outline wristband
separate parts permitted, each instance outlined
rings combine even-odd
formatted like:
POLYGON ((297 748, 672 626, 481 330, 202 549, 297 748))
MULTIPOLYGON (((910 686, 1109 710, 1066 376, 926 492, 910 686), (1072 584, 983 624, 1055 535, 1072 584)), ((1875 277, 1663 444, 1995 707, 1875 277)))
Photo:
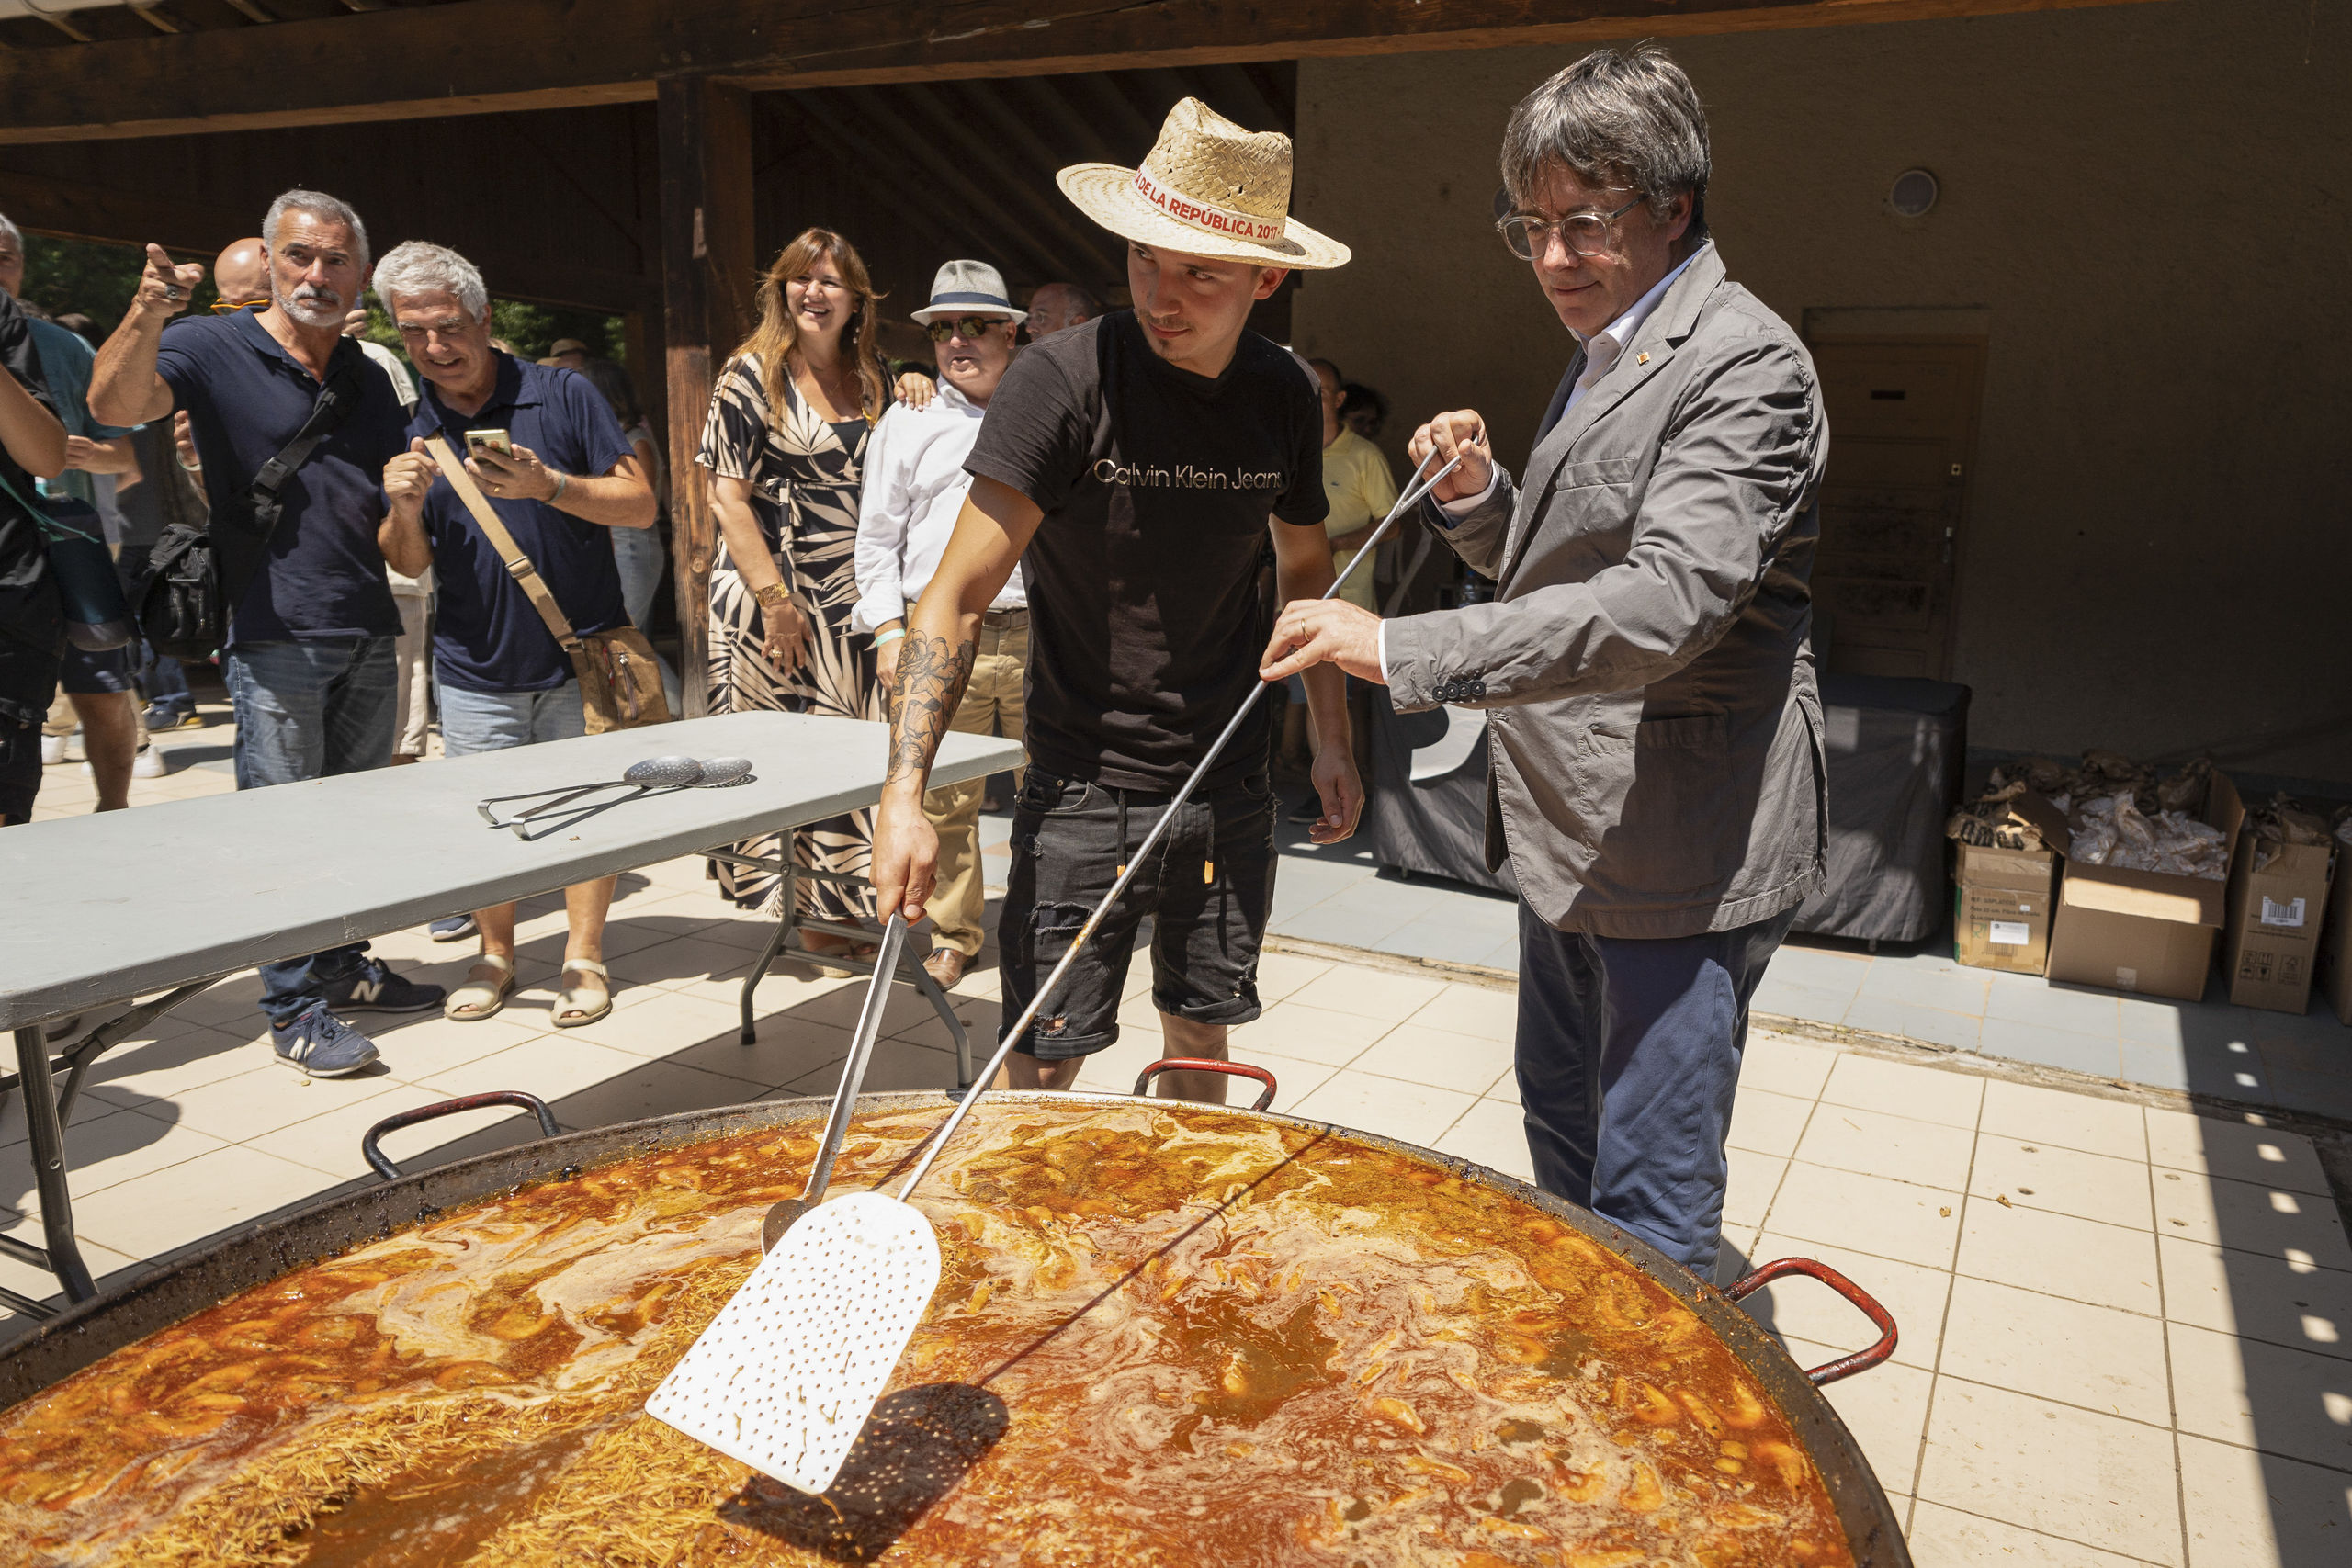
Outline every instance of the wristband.
POLYGON ((874 646, 877 649, 902 638, 907 635, 904 627, 881 631, 875 636, 874 646))
POLYGON ((568 475, 559 471, 550 469, 555 480, 555 489, 548 500, 549 505, 559 502, 568 487, 568 475))

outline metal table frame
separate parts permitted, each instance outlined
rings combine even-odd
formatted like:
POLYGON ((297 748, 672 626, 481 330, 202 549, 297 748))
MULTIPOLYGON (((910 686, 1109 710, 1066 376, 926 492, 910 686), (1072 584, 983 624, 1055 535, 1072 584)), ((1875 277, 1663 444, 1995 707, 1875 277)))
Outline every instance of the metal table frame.
MULTIPOLYGON (((789 941, 796 932, 831 934, 856 942, 879 943, 880 931, 866 927, 801 916, 797 907, 797 878, 802 877, 854 891, 871 891, 873 884, 865 878, 796 865, 793 856, 797 829, 783 832, 780 854, 771 859, 719 851, 705 852, 713 860, 780 876, 781 914, 775 932, 747 975, 741 990, 739 1043, 748 1046, 755 1042, 754 992, 778 958, 868 975, 874 974, 874 963, 847 952, 821 953, 789 941)), ((970 1087, 974 1074, 968 1034, 944 993, 909 946, 901 949, 894 981, 913 987, 932 1006, 955 1041, 959 1089, 970 1087)))

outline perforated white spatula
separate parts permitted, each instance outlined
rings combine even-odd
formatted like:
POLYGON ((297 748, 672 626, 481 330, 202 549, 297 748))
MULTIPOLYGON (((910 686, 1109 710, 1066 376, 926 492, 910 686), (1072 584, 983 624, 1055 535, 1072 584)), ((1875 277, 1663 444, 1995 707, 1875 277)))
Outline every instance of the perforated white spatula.
MULTIPOLYGON (((1113 906, 1267 688, 1254 687, 1141 843, 894 1196, 877 1190, 850 1194, 802 1212, 647 1402, 647 1413, 754 1469, 813 1495, 830 1488, 938 1287, 942 1261, 931 1223, 905 1201, 932 1166, 1113 906)), ((1456 457, 1424 481, 1415 479, 1325 597, 1372 555, 1397 516, 1459 464, 1456 457)), ((886 972, 878 965, 867 1011, 887 990, 886 972)), ((834 1120, 845 1122, 847 1112, 838 1095, 834 1120)))

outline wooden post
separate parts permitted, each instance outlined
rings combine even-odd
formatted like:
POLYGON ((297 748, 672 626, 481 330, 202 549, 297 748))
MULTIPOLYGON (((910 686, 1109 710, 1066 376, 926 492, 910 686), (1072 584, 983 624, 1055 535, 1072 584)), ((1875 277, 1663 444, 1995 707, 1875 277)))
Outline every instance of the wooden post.
POLYGON ((695 463, 717 370, 747 330, 754 289, 752 120, 746 91, 702 76, 662 77, 658 84, 658 128, 665 372, 673 558, 686 717, 700 716, 708 710, 709 577, 717 525, 707 495, 707 472, 695 463))

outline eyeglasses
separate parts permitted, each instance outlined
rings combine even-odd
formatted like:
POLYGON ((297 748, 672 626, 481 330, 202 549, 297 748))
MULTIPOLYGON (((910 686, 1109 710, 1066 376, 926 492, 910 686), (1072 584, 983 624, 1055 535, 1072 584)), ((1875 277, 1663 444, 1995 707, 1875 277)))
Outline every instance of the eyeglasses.
POLYGON ((1634 199, 1608 214, 1577 213, 1555 221, 1519 214, 1498 220, 1497 226, 1513 254, 1523 260, 1533 260, 1547 250, 1549 236, 1556 231, 1569 249, 1578 255, 1589 257, 1609 254, 1611 224, 1641 203, 1643 197, 1637 194, 1634 199))
POLYGON ((965 316, 948 320, 933 320, 926 324, 926 331, 932 342, 943 344, 956 335, 970 341, 978 341, 990 329, 1011 324, 1008 318, 988 318, 974 316, 965 316))

